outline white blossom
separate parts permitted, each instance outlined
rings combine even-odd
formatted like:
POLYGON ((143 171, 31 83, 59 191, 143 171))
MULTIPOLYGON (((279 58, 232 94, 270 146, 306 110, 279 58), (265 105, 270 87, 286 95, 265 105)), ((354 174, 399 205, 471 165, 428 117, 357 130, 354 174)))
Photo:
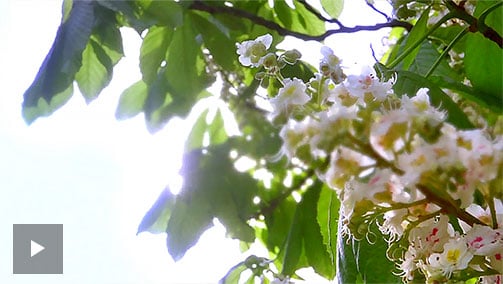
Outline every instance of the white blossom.
POLYGON ((288 78, 284 80, 284 86, 279 89, 278 95, 270 100, 272 106, 274 110, 271 117, 275 117, 282 113, 288 112, 293 105, 303 105, 310 100, 310 96, 306 92, 306 86, 302 80, 296 78, 290 79, 288 78))
POLYGON ((250 40, 239 43, 236 44, 237 50, 237 54, 240 54, 238 59, 241 64, 245 66, 259 67, 262 62, 262 58, 266 55, 267 51, 270 47, 273 39, 270 34, 257 37, 255 40, 250 40))

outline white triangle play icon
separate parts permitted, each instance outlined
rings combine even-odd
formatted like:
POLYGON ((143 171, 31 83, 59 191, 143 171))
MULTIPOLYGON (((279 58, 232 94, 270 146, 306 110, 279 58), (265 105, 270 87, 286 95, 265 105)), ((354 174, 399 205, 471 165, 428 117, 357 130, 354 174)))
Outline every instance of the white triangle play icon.
POLYGON ((31 256, 29 257, 32 257, 39 253, 43 250, 45 249, 45 247, 32 240, 31 241, 31 256))

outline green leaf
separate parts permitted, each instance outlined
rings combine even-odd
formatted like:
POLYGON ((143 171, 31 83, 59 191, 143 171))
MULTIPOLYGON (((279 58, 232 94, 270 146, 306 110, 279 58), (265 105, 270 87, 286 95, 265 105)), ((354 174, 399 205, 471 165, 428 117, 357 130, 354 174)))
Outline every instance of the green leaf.
POLYGON ((344 4, 344 0, 321 0, 321 3, 324 10, 334 19, 338 19, 343 10, 344 4))
POLYGON ((276 1, 274 4, 274 9, 277 19, 282 23, 284 27, 290 28, 292 25, 292 14, 293 16, 292 10, 285 1, 276 1))
MULTIPOLYGON (((503 67, 503 50, 495 43, 484 37, 479 33, 468 33, 466 41, 466 46, 464 60, 466 75, 474 88, 479 94, 480 98, 485 101, 496 101, 499 106, 503 106, 503 67)), ((488 15, 485 22, 488 26, 493 27, 501 36, 503 29, 503 7, 500 7, 488 15)), ((479 14, 488 7, 495 3, 494 1, 482 1, 477 4, 475 14, 479 14)))
POLYGON ((337 277, 339 283, 401 283, 401 278, 395 274, 395 263, 387 259, 386 252, 388 245, 376 225, 370 225, 370 232, 376 237, 372 244, 365 239, 360 241, 354 240, 348 240, 347 236, 339 238, 339 255, 337 277))
MULTIPOLYGON (((408 71, 416 73, 421 75, 425 75, 440 55, 440 54, 430 42, 425 41, 420 47, 412 63, 411 63, 408 71)), ((432 74, 433 75, 441 76, 447 78, 458 80, 462 79, 460 73, 455 71, 450 67, 448 63, 447 58, 443 58, 432 74)))
POLYGON ((236 265, 231 268, 228 272, 219 282, 221 284, 232 284, 239 283, 239 278, 240 280, 241 273, 248 269, 249 268, 245 265, 245 261, 242 261, 236 265))
MULTIPOLYGON (((357 283, 357 279, 360 274, 358 268, 353 249, 354 240, 350 240, 347 235, 343 235, 338 237, 337 272, 337 277, 338 283, 357 283), (351 241, 351 244, 347 243, 351 241)), ((341 215, 339 216, 338 231, 342 233, 343 216, 341 215)))
POLYGON ((161 1, 145 0, 138 3, 142 8, 144 14, 141 16, 148 18, 152 18, 156 20, 158 25, 159 24, 165 25, 174 28, 180 26, 183 22, 184 12, 180 4, 174 1, 161 1))
POLYGON ((201 34, 203 38, 205 47, 209 50, 215 61, 225 69, 228 70, 234 70, 236 67, 236 54, 235 39, 232 39, 219 28, 222 24, 216 19, 213 16, 209 15, 211 21, 197 14, 192 14, 191 18, 196 28, 201 34), (214 24, 215 21, 217 25, 214 24))
POLYGON ((284 245, 292 224, 297 203, 291 197, 284 200, 276 207, 274 211, 269 214, 265 214, 265 222, 268 229, 263 231, 264 235, 263 234, 262 239, 266 245, 268 250, 273 253, 279 254, 284 245))
POLYGON ((77 81, 79 88, 87 103, 88 103, 96 98, 104 87, 108 85, 112 77, 112 70, 113 66, 110 58, 102 47, 92 39, 91 39, 82 54, 82 66, 76 74, 74 79, 77 81))
POLYGON ((184 195, 177 199, 168 222, 167 231, 167 244, 168 250, 173 259, 176 261, 180 260, 185 254, 188 249, 197 243, 202 233, 213 226, 213 217, 211 213, 211 206, 207 200, 202 195, 194 194, 190 194, 188 195, 184 195))
POLYGON ((317 213, 317 221, 320 227, 320 231, 323 238, 323 243, 325 246, 331 262, 332 267, 335 269, 336 265, 337 251, 337 221, 339 217, 339 208, 340 204, 339 200, 335 191, 331 189, 324 185, 321 190, 319 200, 318 198, 317 213))
POLYGON ((172 41, 169 48, 167 60, 167 66, 165 76, 172 90, 171 94, 181 99, 193 102, 192 98, 198 94, 212 82, 206 73, 206 66, 201 49, 201 43, 197 41, 198 34, 189 18, 191 17, 185 17, 184 24, 174 31, 172 41))
POLYGON ((148 232, 156 234, 159 233, 165 233, 167 228, 169 218, 170 218, 173 207, 175 203, 175 197, 168 188, 165 188, 160 195, 152 207, 151 207, 142 220, 138 228, 137 234, 144 232, 148 232))
MULTIPOLYGON (((415 44, 416 42, 428 32, 427 24, 429 16, 430 9, 428 8, 423 12, 415 25, 407 36, 403 50, 404 51, 415 44)), ((402 70, 408 70, 410 66, 415 59, 418 52, 419 52, 420 46, 418 46, 405 57, 402 61, 402 70)))
POLYGON ((203 144, 204 134, 206 133, 207 127, 206 119, 207 119, 208 110, 204 110, 199 116, 193 125, 191 131, 188 136, 186 140, 184 150, 185 152, 189 152, 193 150, 203 148, 203 144))
POLYGON ((288 234, 284 248, 284 254, 281 273, 283 275, 293 275, 298 268, 298 265, 303 249, 302 222, 302 210, 298 208, 301 206, 299 205, 295 211, 294 217, 288 234))
POLYGON ((148 93, 147 86, 144 81, 140 80, 132 85, 121 93, 117 109, 115 114, 116 118, 120 120, 130 118, 135 116, 141 112, 145 103, 148 93))
POLYGON ((447 121, 461 129, 470 129, 474 127, 466 115, 452 99, 434 83, 420 75, 407 71, 397 71, 397 80, 393 88, 398 95, 405 95, 414 96, 420 88, 428 88, 429 92, 428 93, 432 104, 437 107, 447 110, 448 114, 447 121))
POLYGON ((252 200, 257 190, 255 181, 249 174, 236 171, 229 157, 230 148, 228 143, 216 146, 208 147, 205 155, 199 150, 195 150, 185 154, 181 172, 185 181, 181 192, 176 197, 176 201, 172 209, 167 228, 168 237, 167 242, 168 250, 174 260, 180 260, 189 248, 195 245, 202 233, 213 225, 213 218, 218 218, 226 228, 228 236, 248 242, 254 242, 255 232, 246 222, 255 210, 252 200))
MULTIPOLYGON (((320 192, 322 191, 323 185, 322 181, 317 180, 307 191, 303 196, 303 200, 299 206, 303 213, 302 229, 304 242, 304 249, 309 265, 313 267, 314 271, 326 278, 332 280, 335 276, 335 257, 327 249, 321 231, 322 229, 317 220, 318 214, 318 203, 320 199, 320 192)), ((336 219, 330 221, 336 221, 336 219)))
POLYGON ((497 99, 490 96, 480 96, 480 93, 476 91, 473 87, 468 86, 458 81, 452 80, 451 78, 443 77, 433 76, 429 79, 441 88, 449 89, 454 91, 458 94, 465 99, 476 103, 480 106, 496 114, 501 112, 503 106, 498 103, 497 99))
POLYGON ((165 60, 168 47, 171 41, 173 33, 171 28, 163 26, 152 26, 149 30, 142 43, 140 51, 140 69, 142 73, 143 79, 147 84, 151 84, 156 79, 161 63, 165 60))
POLYGON ((86 47, 92 30, 95 18, 94 11, 94 3, 85 1, 74 1, 73 6, 67 19, 59 27, 55 40, 40 69, 34 81, 24 94, 23 109, 23 116, 27 123, 32 123, 37 117, 48 115, 67 101, 73 91, 72 85, 76 74, 82 63, 82 53, 86 47), (58 96, 58 102, 51 101, 58 96))
POLYGON ((124 55, 121 32, 120 31, 116 20, 113 13, 105 9, 102 11, 98 10, 96 17, 99 17, 96 25, 93 30, 91 37, 93 39, 101 46, 111 60, 113 65, 117 64, 118 62, 124 55))
POLYGON ((73 94, 73 85, 69 85, 67 89, 62 91, 58 93, 53 96, 49 103, 43 98, 39 98, 37 104, 32 106, 23 106, 22 113, 23 117, 27 123, 31 123, 36 119, 40 117, 47 116, 51 115, 53 112, 62 106, 70 99, 73 94))
POLYGON ((221 144, 227 141, 228 136, 225 127, 223 116, 221 110, 219 109, 216 113, 216 114, 213 120, 209 126, 208 130, 210 141, 210 145, 216 145, 221 144))
POLYGON ((139 34, 154 23, 148 18, 143 16, 140 8, 138 4, 145 1, 119 1, 101 0, 97 0, 96 3, 105 8, 116 13, 116 17, 121 25, 128 26, 132 27, 139 34))
POLYGON ((308 10, 301 4, 295 0, 294 4, 295 8, 295 13, 293 13, 292 25, 291 29, 298 32, 306 33, 312 35, 319 35, 325 32, 325 22, 321 20, 308 10))

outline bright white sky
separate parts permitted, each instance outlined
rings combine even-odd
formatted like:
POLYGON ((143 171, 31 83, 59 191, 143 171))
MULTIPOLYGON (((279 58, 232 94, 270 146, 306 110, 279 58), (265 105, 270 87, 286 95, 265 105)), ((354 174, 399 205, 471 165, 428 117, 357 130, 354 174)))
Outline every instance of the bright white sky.
MULTIPOLYGON (((125 57, 116 68, 113 81, 92 104, 87 105, 77 91, 68 104, 48 118, 39 119, 30 126, 26 125, 21 116, 22 95, 34 78, 55 37, 61 16, 61 0, 0 0, 0 32, 3 36, 0 52, 0 178, 0 283, 215 283, 234 265, 245 258, 239 251, 237 241, 226 240, 224 230, 220 225, 203 235, 198 245, 187 253, 184 259, 175 264, 168 255, 165 245, 165 235, 136 234, 137 225, 167 183, 176 183, 183 142, 187 129, 180 120, 169 124, 166 128, 154 135, 148 133, 141 115, 126 121, 116 121, 114 114, 120 92, 141 77, 138 66, 139 38, 132 30, 123 29, 125 57), (27 224, 32 223, 64 223, 64 275, 12 275, 12 224, 27 224)), ((372 62, 368 40, 372 37, 374 48, 379 49, 384 31, 334 37, 326 42, 348 67, 372 62)), ((363 15, 361 11, 370 11, 362 1, 349 1, 341 20, 344 24, 371 24, 384 21, 383 17, 375 14, 363 15)), ((303 52, 308 60, 317 65, 319 44, 303 44, 305 50, 316 50, 316 53, 303 52)), ((293 40, 291 47, 299 48, 299 44, 293 40)), ((315 276, 310 282, 321 282, 315 276)))

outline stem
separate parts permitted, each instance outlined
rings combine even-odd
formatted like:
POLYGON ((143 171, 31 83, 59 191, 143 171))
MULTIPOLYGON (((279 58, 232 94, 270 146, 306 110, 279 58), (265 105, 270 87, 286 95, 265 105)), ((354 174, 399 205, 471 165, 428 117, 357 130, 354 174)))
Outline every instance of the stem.
POLYGON ((443 51, 430 68, 427 72, 425 76, 425 78, 428 78, 433 72, 440 63, 443 57, 451 50, 455 43, 457 43, 463 36, 467 34, 468 30, 468 28, 466 28, 456 35, 456 36, 443 51))
POLYGON ((427 199, 420 199, 422 200, 418 200, 411 203, 396 203, 386 211, 393 210, 402 209, 411 207, 424 204, 429 203, 429 200, 427 199))
POLYGON ((492 226, 493 229, 497 229, 498 228, 498 224, 497 219, 495 207, 494 200, 492 197, 489 197, 487 201, 491 216, 492 226))
POLYGON ((450 196, 444 195, 446 196, 441 197, 428 187, 422 184, 416 184, 417 188, 433 203, 441 207, 447 214, 451 214, 462 220, 471 226, 475 224, 486 225, 482 221, 460 208, 456 205, 454 200, 450 196))
POLYGON ((376 161, 376 165, 382 167, 389 168, 395 173, 399 175, 403 175, 404 171, 395 166, 394 164, 381 157, 374 149, 371 145, 366 144, 350 134, 348 134, 348 138, 349 138, 351 143, 354 143, 351 145, 344 145, 351 149, 354 149, 372 158, 376 161), (355 149, 355 147, 356 146, 359 148, 355 149))
POLYGON ((402 53, 392 62, 386 68, 391 69, 395 67, 406 57, 415 49, 429 36, 438 28, 445 22, 454 17, 456 13, 452 11, 442 17, 438 22, 429 29, 427 33, 423 35, 420 39, 415 42, 408 48, 402 53))

